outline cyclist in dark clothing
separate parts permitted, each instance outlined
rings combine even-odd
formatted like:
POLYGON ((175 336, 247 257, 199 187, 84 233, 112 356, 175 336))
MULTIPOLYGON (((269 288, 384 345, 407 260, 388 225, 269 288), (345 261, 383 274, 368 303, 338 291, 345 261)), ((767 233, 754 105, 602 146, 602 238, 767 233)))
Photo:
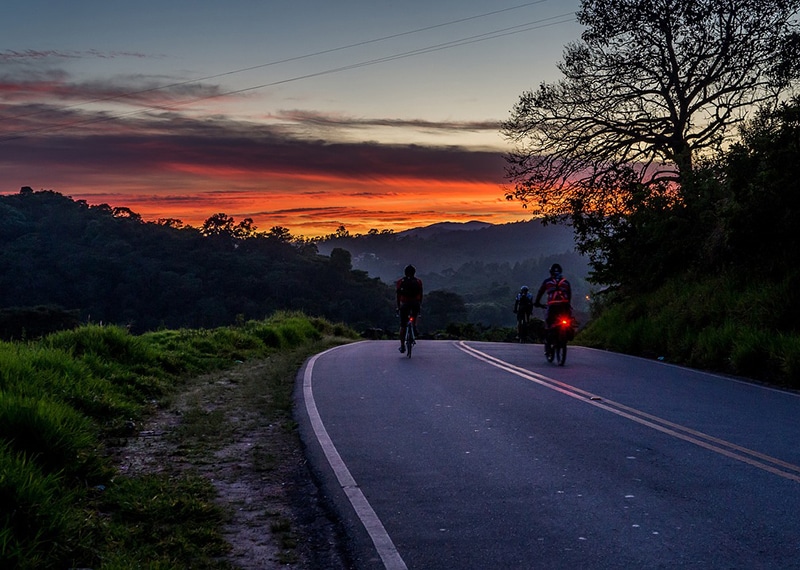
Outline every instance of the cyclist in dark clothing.
POLYGON ((550 267, 550 277, 544 280, 538 291, 533 305, 541 308, 546 306, 545 326, 550 329, 557 317, 565 313, 571 315, 571 299, 572 295, 570 283, 563 277, 561 265, 556 263, 550 267), (546 305, 541 305, 541 299, 546 295, 546 305))
POLYGON ((527 334, 527 326, 530 321, 534 304, 533 303, 533 297, 527 286, 522 286, 519 292, 516 296, 513 311, 517 317, 518 341, 523 342, 527 334))
POLYGON ((404 271, 404 277, 400 278, 396 283, 396 295, 397 313, 400 319, 400 345, 399 352, 404 353, 406 349, 405 344, 405 340, 406 326, 410 315, 416 318, 420 312, 423 295, 423 285, 421 280, 415 277, 416 270, 413 265, 407 265, 404 271))

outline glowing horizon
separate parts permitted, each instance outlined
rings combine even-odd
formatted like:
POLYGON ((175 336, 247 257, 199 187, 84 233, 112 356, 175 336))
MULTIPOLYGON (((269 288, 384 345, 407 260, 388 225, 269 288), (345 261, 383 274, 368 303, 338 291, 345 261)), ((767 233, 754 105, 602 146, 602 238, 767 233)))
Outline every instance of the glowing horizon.
POLYGON ((68 192, 53 188, 32 188, 36 191, 52 190, 94 206, 102 204, 128 208, 148 222, 169 218, 178 219, 186 225, 198 227, 213 214, 223 213, 239 221, 250 217, 259 231, 266 231, 276 226, 288 228, 294 237, 314 238, 332 234, 343 224, 351 234, 364 234, 373 229, 398 232, 441 222, 458 222, 479 221, 498 224, 527 220, 531 217, 518 203, 505 200, 498 184, 458 182, 444 184, 437 181, 406 181, 396 180, 370 184, 374 189, 368 192, 355 189, 338 190, 331 188, 310 188, 304 192, 289 191, 264 193, 257 190, 240 189, 227 191, 207 190, 165 194, 141 193, 128 188, 120 192, 100 192, 78 188, 68 192))
POLYGON ((129 6, 96 5, 65 9, 60 1, 15 5, 0 25, 6 46, 0 53, 0 194, 17 193, 21 187, 53 191, 91 204, 130 208, 148 222, 172 217, 194 226, 221 212, 238 220, 251 217, 260 231, 283 226, 296 236, 313 237, 333 233, 342 224, 353 234, 373 229, 397 231, 444 221, 504 223, 531 218, 519 202, 505 201, 502 122, 522 91, 558 72, 555 64, 565 37, 577 37, 581 29, 569 13, 577 4, 534 2, 500 9, 491 1, 424 3, 424 11, 402 5, 355 2, 342 7, 315 0, 308 5, 230 2, 223 6, 200 2, 157 3, 148 0, 129 6), (530 22, 526 33, 494 36, 493 32, 517 27, 521 20, 530 22), (36 35, 16 22, 37 21, 36 35), (128 24, 142 18, 159 26, 128 24))

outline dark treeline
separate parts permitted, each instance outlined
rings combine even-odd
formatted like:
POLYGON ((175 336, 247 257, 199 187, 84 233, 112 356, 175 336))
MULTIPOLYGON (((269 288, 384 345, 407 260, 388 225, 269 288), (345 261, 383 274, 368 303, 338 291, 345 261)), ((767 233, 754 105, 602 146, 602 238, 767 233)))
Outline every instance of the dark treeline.
POLYGON ((339 249, 327 257, 318 254, 314 244, 293 239, 286 229, 277 227, 267 232, 258 232, 250 220, 236 222, 222 213, 211 217, 200 229, 184 226, 177 220, 146 222, 127 208, 112 208, 107 205, 92 206, 51 191, 35 192, 26 187, 17 194, 0 196, 0 302, 3 333, 6 337, 20 332, 26 322, 41 333, 42 318, 61 325, 75 320, 126 325, 136 332, 161 328, 197 328, 230 325, 238 319, 262 319, 278 310, 295 310, 360 327, 388 327, 394 324, 391 290, 378 279, 369 277, 365 272, 352 270, 350 253, 339 249))
POLYGON ((683 200, 646 200, 632 208, 630 213, 602 220, 605 232, 594 233, 591 219, 579 227, 579 242, 593 257, 594 278, 597 282, 618 284, 625 297, 660 288, 670 278, 681 277, 703 281, 716 274, 727 274, 744 285, 771 287, 778 283, 789 284, 776 304, 776 311, 788 317, 780 328, 797 330, 800 298, 800 231, 800 101, 799 97, 771 111, 764 111, 742 128, 740 139, 726 152, 697 166, 683 183, 683 200))
POLYGON ((800 104, 798 98, 772 112, 764 112, 742 129, 742 138, 722 156, 697 168, 684 184, 684 201, 673 204, 650 203, 617 222, 613 234, 590 233, 591 227, 584 225, 583 246, 591 246, 596 279, 617 284, 597 308, 597 317, 581 337, 585 343, 637 354, 666 357, 676 362, 770 380, 797 388, 800 384, 800 237, 800 104))

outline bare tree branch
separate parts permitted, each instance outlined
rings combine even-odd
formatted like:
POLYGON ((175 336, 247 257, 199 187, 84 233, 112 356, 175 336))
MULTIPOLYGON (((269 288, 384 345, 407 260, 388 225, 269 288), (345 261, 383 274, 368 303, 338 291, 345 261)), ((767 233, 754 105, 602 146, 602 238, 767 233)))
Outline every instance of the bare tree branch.
POLYGON ((797 18, 800 0, 583 0, 577 19, 587 28, 580 41, 567 45, 559 69, 565 78, 553 84, 541 84, 537 90, 523 93, 503 127, 503 135, 516 146, 507 156, 507 175, 515 187, 506 196, 534 207, 534 212, 554 217, 588 212, 590 208, 613 211, 620 207, 621 186, 612 182, 621 175, 629 186, 631 172, 638 182, 656 194, 680 199, 679 182, 691 171, 696 160, 723 150, 738 126, 756 107, 776 104, 800 66, 785 59, 798 51, 797 18))

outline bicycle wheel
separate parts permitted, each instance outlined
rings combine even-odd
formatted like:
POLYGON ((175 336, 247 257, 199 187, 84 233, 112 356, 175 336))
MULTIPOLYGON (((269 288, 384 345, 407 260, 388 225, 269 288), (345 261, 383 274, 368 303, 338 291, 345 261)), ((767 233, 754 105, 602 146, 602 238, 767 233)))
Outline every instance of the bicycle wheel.
POLYGON ((559 366, 564 366, 566 360, 567 350, 567 346, 566 342, 559 342, 555 349, 555 357, 556 361, 559 366))
POLYGON ((553 362, 555 355, 555 346, 552 339, 552 335, 548 332, 545 335, 545 355, 548 362, 553 362))
POLYGON ((408 324, 406 331, 406 346, 407 358, 411 358, 412 353, 412 349, 415 343, 412 325, 408 324))

